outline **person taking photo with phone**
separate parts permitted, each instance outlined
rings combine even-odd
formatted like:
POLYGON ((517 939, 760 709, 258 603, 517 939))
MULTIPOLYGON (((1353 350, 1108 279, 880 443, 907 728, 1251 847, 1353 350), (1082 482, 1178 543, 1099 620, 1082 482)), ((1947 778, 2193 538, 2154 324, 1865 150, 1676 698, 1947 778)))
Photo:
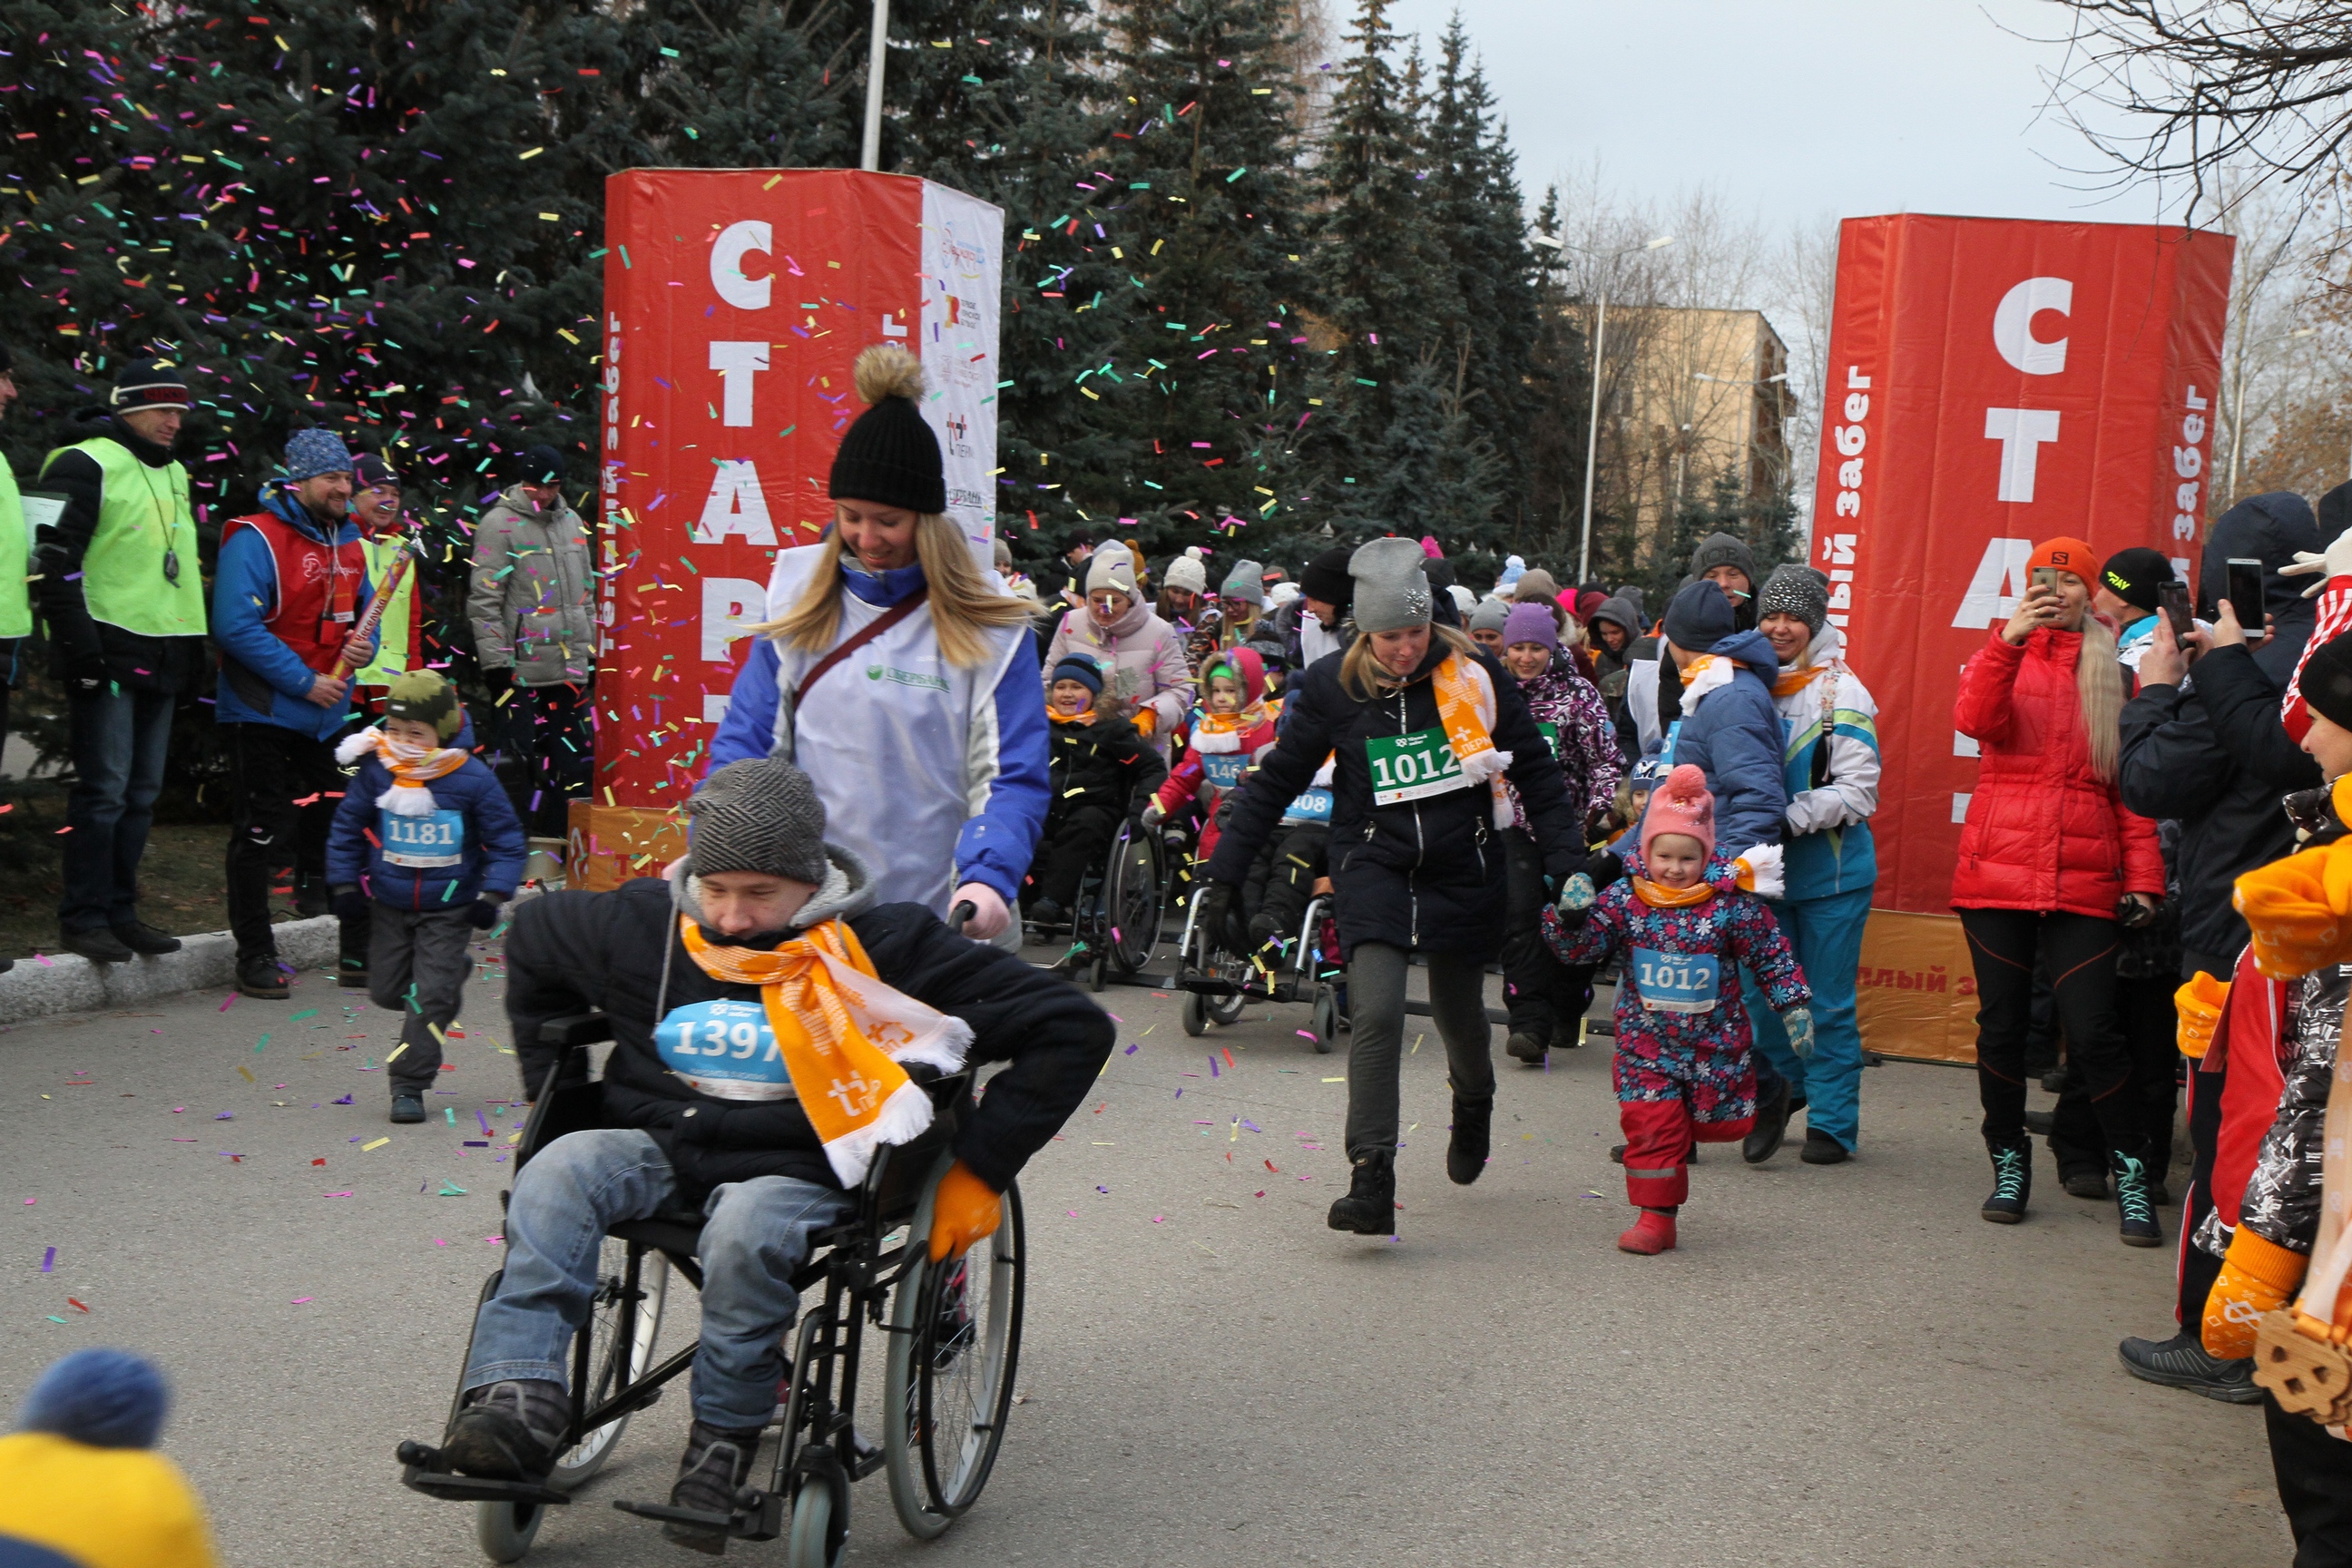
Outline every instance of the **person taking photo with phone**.
POLYGON ((2088 610, 2099 558, 2081 540, 2061 537, 2037 546, 2030 558, 2031 584, 2011 616, 1964 667, 1956 707, 1955 728, 1979 743, 1980 778, 1969 801, 1951 898, 1969 941, 1979 997, 1978 1063, 1983 1131, 1996 1180, 1980 1210, 1985 1220, 2012 1225, 2024 1218, 2031 1187, 2024 1059, 2037 959, 2046 960, 2057 1010, 2108 1152, 2124 1243, 2150 1247, 2163 1241, 2146 1175, 2150 1134, 2127 1088, 2132 1068, 2118 1024, 2115 996, 2120 905, 2154 910, 2166 884, 2153 822, 2126 807, 2116 785, 2125 679, 2112 631, 2088 610))

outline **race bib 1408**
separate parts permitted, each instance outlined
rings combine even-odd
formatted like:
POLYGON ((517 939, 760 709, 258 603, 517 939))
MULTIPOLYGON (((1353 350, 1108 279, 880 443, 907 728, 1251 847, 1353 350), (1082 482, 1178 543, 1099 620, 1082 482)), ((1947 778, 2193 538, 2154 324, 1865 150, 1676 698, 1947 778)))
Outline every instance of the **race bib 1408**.
POLYGON ((762 1004, 752 1001, 720 999, 677 1007, 666 1016, 655 1028, 656 1048, 666 1067, 696 1090, 725 1100, 771 1100, 793 1097, 793 1088, 762 1004))
POLYGON ((1366 746, 1375 804, 1384 805, 1404 803, 1463 788, 1469 783, 1442 728, 1433 727, 1397 736, 1367 738, 1366 746))
POLYGON ((1644 1008, 1663 1012, 1694 1014, 1712 1011, 1717 1004, 1720 980, 1720 962, 1715 955, 1677 953, 1636 947, 1633 952, 1635 985, 1644 1008))
POLYGON ((464 817, 461 812, 443 809, 425 816, 407 816, 386 811, 378 814, 384 859, 390 864, 411 868, 444 868, 461 864, 464 846, 464 817))

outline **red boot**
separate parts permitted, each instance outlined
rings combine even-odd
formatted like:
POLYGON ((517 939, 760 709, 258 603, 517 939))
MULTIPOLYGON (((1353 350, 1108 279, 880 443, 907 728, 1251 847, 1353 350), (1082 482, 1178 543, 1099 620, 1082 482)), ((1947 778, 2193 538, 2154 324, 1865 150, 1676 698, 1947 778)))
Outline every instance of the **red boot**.
POLYGON ((1654 1256, 1676 1247, 1675 1215, 1643 1208, 1634 1226, 1621 1234, 1616 1244, 1621 1250, 1638 1255, 1654 1256))

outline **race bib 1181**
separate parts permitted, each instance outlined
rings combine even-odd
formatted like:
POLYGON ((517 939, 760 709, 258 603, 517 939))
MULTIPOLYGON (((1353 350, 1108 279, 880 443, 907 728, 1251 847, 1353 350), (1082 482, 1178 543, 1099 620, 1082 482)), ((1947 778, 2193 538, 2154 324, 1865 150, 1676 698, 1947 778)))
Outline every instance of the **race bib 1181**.
POLYGON ((1646 1010, 1696 1015, 1715 1009, 1720 981, 1720 962, 1715 955, 1677 953, 1636 947, 1633 952, 1636 989, 1646 1010))
POLYGON ((409 816, 385 811, 379 815, 384 860, 391 864, 410 868, 449 868, 462 863, 464 842, 464 819, 461 812, 443 809, 425 816, 409 816))
POLYGON ((1404 803, 1463 788, 1469 783, 1442 728, 1433 727, 1397 736, 1367 738, 1366 746, 1375 804, 1384 805, 1404 803))

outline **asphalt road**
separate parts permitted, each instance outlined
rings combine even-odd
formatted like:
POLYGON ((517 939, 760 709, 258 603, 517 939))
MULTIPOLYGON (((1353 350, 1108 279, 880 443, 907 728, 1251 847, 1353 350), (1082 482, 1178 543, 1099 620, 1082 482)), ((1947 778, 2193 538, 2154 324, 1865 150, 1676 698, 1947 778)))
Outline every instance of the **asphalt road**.
MULTIPOLYGON (((880 1476, 856 1489, 849 1562, 870 1564, 2280 1564, 2290 1557, 2255 1412, 2137 1384, 2116 1363, 2118 1335, 2168 1331, 2171 1253, 2119 1247, 2112 1207, 2064 1196, 2045 1159, 2032 1217, 2011 1229, 1975 1217, 1987 1180, 1968 1074, 1899 1062, 1867 1072, 1862 1157, 1836 1169, 1706 1153, 1674 1255, 1636 1259, 1611 1246, 1626 1221, 1603 1042, 1533 1072, 1505 1060, 1494 1163, 1472 1189, 1444 1181, 1446 1094, 1435 1038, 1406 1060, 1398 1237, 1373 1240, 1328 1232, 1322 1211, 1343 1186, 1344 1057, 1311 1053, 1303 1007, 1262 1008, 1203 1042, 1181 1034, 1175 998, 1114 987, 1122 1045, 1084 1109, 1025 1173, 1032 1287, 1017 1405, 993 1480, 975 1510, 928 1548, 900 1533, 880 1476)), ((165 1444, 205 1495, 227 1563, 248 1565, 478 1563, 470 1510, 397 1486, 394 1442, 438 1436, 479 1281, 497 1264, 501 1165, 477 1120, 516 1091, 494 968, 480 974, 430 1123, 388 1127, 380 1058, 394 1021, 314 974, 284 1004, 194 995, 148 1011, 37 1022, 0 1034, 0 1205, 10 1226, 0 1297, 0 1398, 12 1404, 50 1358, 86 1343, 124 1343, 158 1357, 179 1393, 165 1444)), ((529 1562, 554 1565, 688 1562, 608 1499, 666 1495, 688 1416, 677 1397, 637 1416, 607 1471, 545 1526, 529 1562)), ((682 1286, 664 1344, 683 1344, 693 1313, 682 1286)), ((781 1542, 732 1554, 781 1563, 781 1542)))

